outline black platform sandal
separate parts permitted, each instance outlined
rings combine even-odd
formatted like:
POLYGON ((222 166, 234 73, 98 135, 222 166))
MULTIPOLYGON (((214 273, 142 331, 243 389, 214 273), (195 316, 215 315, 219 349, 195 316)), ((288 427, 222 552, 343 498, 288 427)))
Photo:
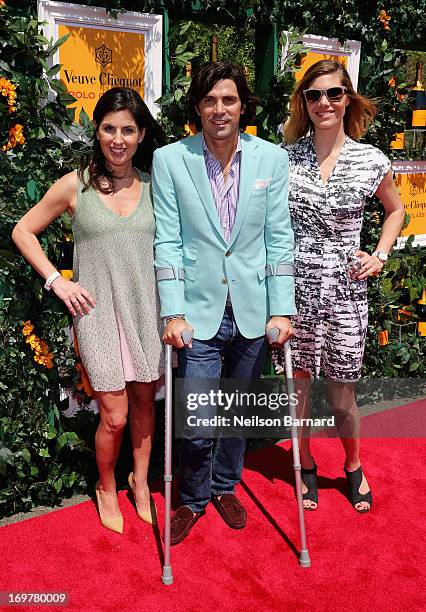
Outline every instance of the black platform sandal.
POLYGON ((318 499, 317 476, 317 466, 315 465, 312 469, 308 469, 301 467, 301 478, 304 484, 308 489, 306 493, 302 493, 302 497, 304 501, 308 501, 316 503, 316 508, 308 507, 303 506, 305 510, 312 511, 318 509, 318 499))
POLYGON ((359 468, 353 471, 347 471, 345 467, 344 470, 347 479, 349 491, 349 499, 352 505, 357 512, 362 513, 366 513, 371 509, 372 505, 372 495, 371 490, 364 494, 359 493, 359 488, 361 485, 363 477, 363 471, 360 465, 359 468), (365 502, 369 503, 370 507, 357 509, 355 505, 361 502, 365 502))

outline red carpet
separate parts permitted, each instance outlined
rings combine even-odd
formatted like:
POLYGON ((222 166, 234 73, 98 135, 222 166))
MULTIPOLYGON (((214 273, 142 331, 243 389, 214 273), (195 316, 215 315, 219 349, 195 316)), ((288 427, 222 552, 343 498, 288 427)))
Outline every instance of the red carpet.
MULTIPOLYGON (((362 436, 365 438, 426 438, 426 399, 421 399, 411 403, 367 415, 362 418, 362 436)), ((315 437, 337 437, 336 428, 321 429, 315 433, 315 437)))
MULTIPOLYGON (((373 510, 365 515, 356 514, 344 495, 343 452, 337 439, 314 439, 313 447, 319 468, 320 506, 316 512, 305 513, 312 568, 299 568, 296 552, 299 542, 289 443, 249 454, 238 495, 248 510, 248 526, 242 531, 230 531, 211 504, 186 541, 171 550, 175 584, 166 588, 161 582, 161 546, 158 532, 139 521, 125 491, 120 494, 120 504, 125 518, 125 530, 123 537, 107 531, 99 525, 94 504, 88 502, 0 529, 2 554, 0 576, 0 591, 67 591, 71 600, 66 608, 50 606, 36 609, 108 611, 123 610, 166 611, 243 610, 348 611, 424 611, 425 573, 425 439, 368 439, 363 441, 363 464, 374 494, 373 510)), ((157 489, 154 493, 162 526, 163 496, 157 489)), ((19 607, 31 611, 35 607, 19 607)))

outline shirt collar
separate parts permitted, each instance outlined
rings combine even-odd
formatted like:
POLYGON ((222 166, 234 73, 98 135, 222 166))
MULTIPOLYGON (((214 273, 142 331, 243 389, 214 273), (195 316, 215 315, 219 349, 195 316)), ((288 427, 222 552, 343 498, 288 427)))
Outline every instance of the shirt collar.
MULTIPOLYGON (((203 132, 201 133, 202 141, 202 146, 204 155, 212 159, 216 160, 215 156, 211 152, 208 148, 204 138, 203 132)), ((233 159, 233 162, 237 154, 241 152, 241 138, 239 133, 238 135, 237 145, 236 147, 233 159)))

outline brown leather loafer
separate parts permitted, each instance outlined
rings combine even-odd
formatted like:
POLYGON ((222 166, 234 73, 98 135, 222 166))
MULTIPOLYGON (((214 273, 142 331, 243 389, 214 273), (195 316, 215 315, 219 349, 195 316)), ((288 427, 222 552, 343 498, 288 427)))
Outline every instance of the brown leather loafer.
POLYGON ((180 506, 176 511, 171 520, 171 545, 176 545, 186 538, 193 526, 205 512, 204 509, 194 515, 191 509, 185 506, 180 506))
POLYGON ((223 494, 220 499, 216 496, 212 496, 212 502, 226 523, 233 529, 241 529, 246 526, 247 518, 247 513, 235 494, 223 494))

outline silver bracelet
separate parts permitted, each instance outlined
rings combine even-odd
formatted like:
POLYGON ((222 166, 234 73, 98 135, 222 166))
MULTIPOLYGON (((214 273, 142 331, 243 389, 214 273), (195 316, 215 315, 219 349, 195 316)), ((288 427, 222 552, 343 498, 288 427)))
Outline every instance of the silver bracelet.
POLYGON ((374 256, 378 258, 381 262, 383 265, 387 262, 389 255, 388 253, 376 250, 372 253, 372 256, 374 256))
POLYGON ((163 320, 165 323, 166 324, 170 321, 176 319, 178 319, 185 320, 185 316, 182 314, 178 314, 174 315, 169 315, 164 317, 163 320))

